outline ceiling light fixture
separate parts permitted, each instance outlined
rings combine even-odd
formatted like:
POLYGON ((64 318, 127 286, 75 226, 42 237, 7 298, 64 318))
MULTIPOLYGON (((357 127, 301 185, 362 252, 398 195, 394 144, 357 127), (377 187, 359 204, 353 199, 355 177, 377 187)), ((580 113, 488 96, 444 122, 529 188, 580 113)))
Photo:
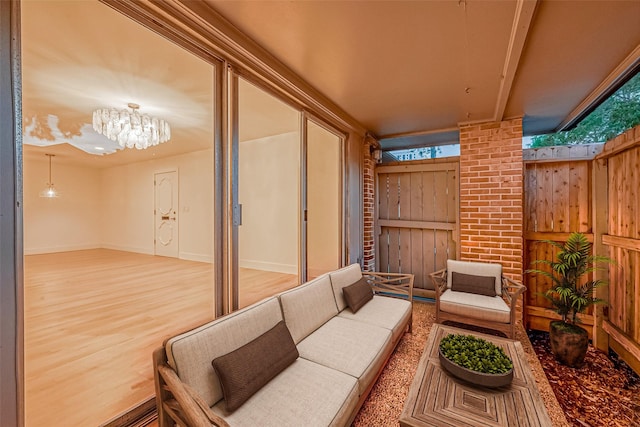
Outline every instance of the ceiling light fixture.
POLYGON ((45 154, 49 159, 49 170, 48 181, 44 190, 40 192, 40 197, 49 198, 56 198, 60 196, 59 192, 55 188, 52 179, 52 157, 56 156, 53 154, 45 154))
POLYGON ((131 111, 112 108, 98 109, 93 112, 93 127, 95 131, 118 143, 121 147, 143 149, 168 141, 171 137, 169 124, 165 120, 144 114, 140 114, 138 110, 140 106, 134 103, 129 103, 128 106, 131 111))

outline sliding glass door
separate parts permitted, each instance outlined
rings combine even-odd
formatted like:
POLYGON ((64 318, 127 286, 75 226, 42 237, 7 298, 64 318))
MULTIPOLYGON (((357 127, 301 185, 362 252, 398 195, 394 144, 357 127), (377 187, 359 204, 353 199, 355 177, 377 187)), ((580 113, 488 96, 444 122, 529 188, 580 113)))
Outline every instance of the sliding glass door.
POLYGON ((299 284, 300 198, 300 112, 241 77, 237 79, 238 118, 237 129, 237 162, 236 169, 237 175, 235 191, 237 198, 235 219, 237 228, 237 289, 235 297, 239 308, 299 284))
POLYGON ((344 240, 342 199, 343 195, 343 135, 318 121, 308 119, 301 108, 289 105, 244 77, 229 71, 231 113, 229 153, 230 173, 228 194, 231 207, 228 222, 229 236, 228 311, 232 311, 296 286, 305 281, 342 265, 344 240))
POLYGON ((341 267, 342 257, 342 144, 343 137, 312 121, 306 119, 306 255, 306 264, 307 280, 341 267))

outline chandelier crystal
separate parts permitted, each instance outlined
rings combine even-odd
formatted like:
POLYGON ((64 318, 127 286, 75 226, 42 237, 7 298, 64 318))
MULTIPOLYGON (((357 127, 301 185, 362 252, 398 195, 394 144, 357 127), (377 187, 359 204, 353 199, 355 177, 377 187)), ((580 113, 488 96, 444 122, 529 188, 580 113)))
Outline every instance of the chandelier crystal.
POLYGON ((143 149, 160 144, 169 140, 171 136, 169 124, 165 120, 144 114, 138 113, 139 104, 129 103, 128 106, 131 111, 112 108, 98 109, 93 112, 93 127, 95 131, 118 143, 121 147, 143 149))

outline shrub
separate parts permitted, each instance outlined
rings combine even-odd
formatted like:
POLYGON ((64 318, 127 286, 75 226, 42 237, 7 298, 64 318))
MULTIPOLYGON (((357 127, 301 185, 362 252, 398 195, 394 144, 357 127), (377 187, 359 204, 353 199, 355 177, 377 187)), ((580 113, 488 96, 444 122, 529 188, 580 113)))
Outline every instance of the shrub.
POLYGON ((490 374, 504 374, 513 368, 512 360, 506 355, 503 349, 483 339, 469 335, 457 334, 449 334, 441 340, 439 348, 443 356, 454 363, 465 368, 478 372, 490 374))

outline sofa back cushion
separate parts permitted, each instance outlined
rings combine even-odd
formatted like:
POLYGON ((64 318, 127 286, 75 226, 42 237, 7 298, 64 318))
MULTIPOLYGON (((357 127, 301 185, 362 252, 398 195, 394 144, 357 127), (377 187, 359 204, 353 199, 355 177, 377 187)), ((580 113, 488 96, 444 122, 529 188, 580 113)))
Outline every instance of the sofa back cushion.
POLYGON ((447 287, 451 290, 452 282, 452 273, 455 272, 462 273, 467 275, 482 276, 489 276, 495 278, 495 295, 502 295, 501 282, 502 284, 502 265, 495 263, 487 263, 452 260, 447 260, 447 287))
POLYGON ((329 276, 325 274, 298 287, 280 294, 279 296, 284 319, 295 342, 297 344, 325 323, 330 319, 338 314, 337 308, 330 281, 329 276))
POLYGON ((196 390, 209 406, 213 406, 217 402, 223 398, 220 381, 211 363, 213 359, 231 352, 239 348, 267 332, 283 319, 278 299, 274 297, 259 302, 253 305, 220 318, 194 329, 169 339, 165 345, 169 365, 176 371, 181 380, 196 390))
POLYGON ((362 274, 360 264, 355 263, 348 266, 332 272, 329 274, 338 309, 340 311, 344 310, 347 306, 343 293, 343 288, 356 282, 362 278, 362 274))

